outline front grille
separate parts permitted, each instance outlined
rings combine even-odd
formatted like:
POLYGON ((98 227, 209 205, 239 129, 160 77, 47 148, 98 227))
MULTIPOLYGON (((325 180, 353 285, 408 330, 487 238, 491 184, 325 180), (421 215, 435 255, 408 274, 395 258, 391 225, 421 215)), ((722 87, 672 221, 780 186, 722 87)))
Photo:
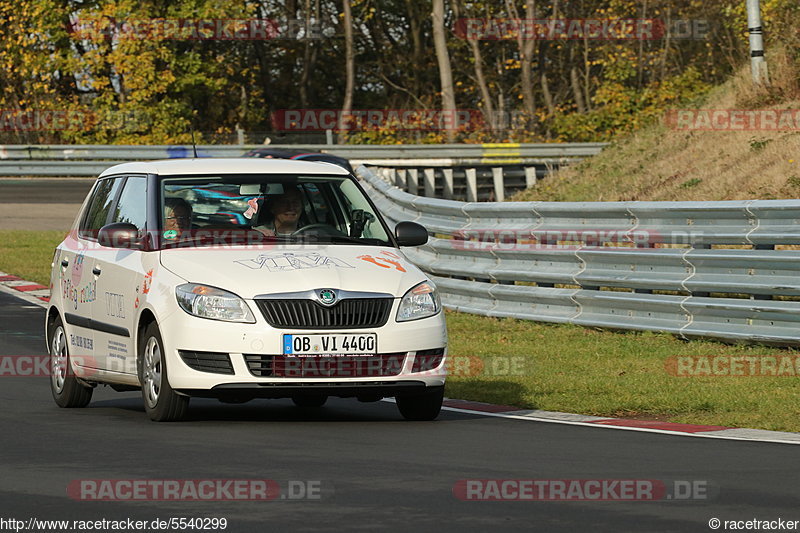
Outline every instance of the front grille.
POLYGON ((383 326, 387 322, 393 301, 393 298, 356 298, 354 299, 344 299, 331 307, 327 307, 313 300, 307 299, 261 299, 256 302, 264 317, 271 326, 279 328, 314 329, 318 328, 333 329, 371 328, 383 326))
POLYGON ((257 377, 313 378, 326 377, 341 378, 395 376, 401 373, 406 356, 406 352, 363 357, 349 357, 345 356, 325 357, 289 357, 279 355, 244 354, 244 358, 250 372, 257 377))
POLYGON ((192 369, 204 372, 223 374, 234 374, 232 363, 228 353, 189 351, 179 350, 179 354, 184 362, 192 369))

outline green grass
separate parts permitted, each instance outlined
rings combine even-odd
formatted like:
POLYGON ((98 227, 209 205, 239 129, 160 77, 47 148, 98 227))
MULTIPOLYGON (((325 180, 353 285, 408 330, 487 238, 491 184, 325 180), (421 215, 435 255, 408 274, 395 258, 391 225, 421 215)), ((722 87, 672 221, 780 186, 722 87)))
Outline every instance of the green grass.
MULTIPOLYGON (((795 351, 744 345, 733 346, 705 340, 686 342, 667 334, 601 331, 576 326, 547 324, 509 319, 495 319, 448 311, 449 350, 454 367, 445 392, 450 397, 546 410, 615 417, 634 417, 684 422, 800 432, 800 377, 675 377, 667 372, 665 365, 670 357, 681 356, 750 355, 798 355, 795 351)), ((0 231, 0 269, 47 286, 53 249, 63 237, 63 232, 0 231)))
MULTIPOLYGON (((580 413, 600 416, 645 418, 680 422, 791 431, 800 431, 800 377, 675 377, 666 370, 668 358, 677 356, 798 355, 796 351, 749 345, 730 345, 706 340, 682 341, 668 334, 600 331, 576 326, 546 324, 510 319, 495 319, 458 313, 447 313, 451 357, 476 356, 488 362, 481 375, 467 378, 450 376, 446 393, 450 397, 518 406, 524 408, 580 413), (524 361, 524 375, 491 375, 491 360, 516 356, 524 361)), ((507 365, 500 365, 502 374, 507 365)))
POLYGON ((65 233, 61 231, 42 231, 4 230, 0 233, 0 271, 8 272, 27 280, 34 281, 43 285, 49 285, 52 258, 55 247, 63 240, 65 233))

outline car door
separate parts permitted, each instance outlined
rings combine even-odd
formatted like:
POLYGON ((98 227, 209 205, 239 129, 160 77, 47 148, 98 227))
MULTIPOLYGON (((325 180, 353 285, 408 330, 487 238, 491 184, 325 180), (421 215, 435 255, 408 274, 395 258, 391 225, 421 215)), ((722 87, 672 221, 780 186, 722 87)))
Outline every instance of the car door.
MULTIPOLYGON (((97 295, 93 309, 96 351, 102 353, 100 359, 103 369, 108 373, 136 375, 136 368, 134 340, 135 318, 138 307, 138 290, 147 290, 139 288, 140 280, 148 276, 143 267, 143 250, 104 247, 98 245, 94 257, 93 272, 97 285, 97 295)), ((107 223, 130 223, 137 227, 140 238, 144 237, 147 217, 147 177, 143 175, 130 175, 125 177, 107 223)))
POLYGON ((96 331, 93 326, 93 307, 97 293, 95 277, 92 272, 97 240, 97 231, 107 222, 113 202, 119 190, 122 181, 109 178, 98 180, 93 190, 92 196, 81 217, 77 233, 68 235, 62 247, 58 259, 60 264, 59 281, 65 328, 68 335, 69 350, 76 364, 85 369, 80 375, 90 377, 101 365, 102 353, 97 351, 96 338, 96 331))

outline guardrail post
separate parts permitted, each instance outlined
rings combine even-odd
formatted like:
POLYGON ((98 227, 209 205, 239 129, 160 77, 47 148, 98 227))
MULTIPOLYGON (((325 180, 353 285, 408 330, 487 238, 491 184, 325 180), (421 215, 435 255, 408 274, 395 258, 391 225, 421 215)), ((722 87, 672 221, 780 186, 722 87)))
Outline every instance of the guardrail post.
POLYGON ((415 196, 419 194, 419 186, 418 169, 412 168, 407 170, 407 192, 415 196))
POLYGON ((504 201, 504 184, 503 167, 493 167, 492 169, 494 190, 495 201, 500 202, 504 201))
POLYGON ((537 181, 537 171, 536 167, 525 167, 524 171, 525 173, 526 187, 531 188, 535 186, 537 181))
POLYGON ((400 190, 407 191, 406 169, 395 169, 395 184, 400 190))
POLYGON ((444 180, 443 187, 443 195, 444 199, 453 199, 453 168, 444 168, 443 171, 444 180))
POLYGON ((423 172, 424 188, 425 196, 431 198, 435 197, 435 168, 426 168, 423 172))
POLYGON ((466 177, 466 189, 467 202, 478 202, 477 185, 477 170, 474 168, 465 169, 466 177))
MULTIPOLYGON (((775 250, 775 244, 757 244, 753 246, 753 250, 775 250)), ((773 300, 773 296, 768 294, 755 294, 751 296, 755 300, 773 300)))

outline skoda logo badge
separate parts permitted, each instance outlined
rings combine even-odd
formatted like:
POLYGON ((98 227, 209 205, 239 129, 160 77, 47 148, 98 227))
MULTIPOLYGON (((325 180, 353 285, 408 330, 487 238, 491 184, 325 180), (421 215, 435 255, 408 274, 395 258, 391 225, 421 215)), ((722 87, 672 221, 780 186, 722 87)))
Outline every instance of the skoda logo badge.
POLYGON ((332 289, 322 289, 318 291, 318 296, 321 303, 327 306, 333 305, 337 301, 337 296, 336 292, 332 289))

